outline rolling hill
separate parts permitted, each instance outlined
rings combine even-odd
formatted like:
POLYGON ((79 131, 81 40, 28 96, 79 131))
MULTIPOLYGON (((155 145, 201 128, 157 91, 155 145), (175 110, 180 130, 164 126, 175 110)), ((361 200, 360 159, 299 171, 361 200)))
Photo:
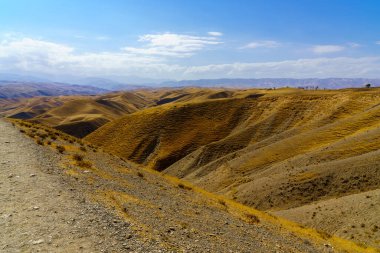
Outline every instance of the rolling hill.
POLYGON ((230 91, 193 88, 188 88, 184 89, 169 89, 147 90, 138 90, 131 92, 116 92, 102 95, 86 96, 67 96, 49 97, 49 96, 26 98, 0 99, 0 114, 12 118, 28 120, 44 124, 55 128, 77 137, 83 137, 95 130, 104 124, 120 117, 126 114, 132 113, 144 108, 173 103, 196 101, 201 101, 208 98, 214 94, 218 97, 226 93, 230 94, 230 91))
POLYGON ((380 89, 308 90, 287 88, 281 89, 212 89, 189 87, 175 89, 137 90, 129 92, 116 92, 102 95, 19 98, 0 100, 0 114, 50 126, 99 146, 105 151, 135 163, 139 166, 183 179, 209 191, 222 195, 240 203, 296 221, 306 226, 315 228, 328 235, 332 234, 370 246, 380 247, 378 218, 380 166, 380 89))
MULTIPOLYGON (((206 90, 191 99, 189 94, 172 94, 171 98, 177 101, 138 111, 108 123, 86 137, 85 140, 101 146, 104 150, 151 169, 182 178, 210 191, 221 194, 249 206, 283 215, 332 234, 336 234, 376 247, 380 247, 377 213, 378 199, 375 195, 367 199, 368 204, 367 217, 359 216, 361 207, 345 200, 345 198, 360 199, 361 194, 370 193, 379 189, 380 139, 380 91, 376 89, 351 89, 332 91, 308 91, 297 89, 279 89, 275 90, 206 90), (331 216, 341 220, 343 226, 331 228, 327 223, 310 222, 314 213, 310 211, 314 206, 350 206, 353 214, 331 216), (308 219, 296 219, 307 215, 308 219)), ((329 215, 327 210, 319 210, 316 215, 329 215)))
POLYGON ((99 88, 88 86, 74 85, 58 83, 23 82, 5 81, 0 81, 0 99, 28 98, 39 96, 49 96, 72 95, 92 95, 96 94, 105 93, 107 90, 99 88))

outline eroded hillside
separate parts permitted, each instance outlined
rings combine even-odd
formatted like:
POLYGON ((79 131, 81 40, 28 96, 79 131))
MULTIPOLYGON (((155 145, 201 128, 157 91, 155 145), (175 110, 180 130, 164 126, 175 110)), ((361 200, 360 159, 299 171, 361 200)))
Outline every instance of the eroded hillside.
POLYGON ((4 194, 5 214, 14 211, 14 215, 3 215, 7 233, 0 240, 1 248, 8 251, 31 250, 38 252, 211 252, 284 252, 295 252, 376 252, 373 248, 365 248, 350 241, 328 236, 315 230, 305 228, 288 221, 242 205, 218 195, 212 194, 179 179, 150 170, 140 168, 115 156, 107 154, 100 149, 81 140, 45 126, 23 121, 11 121, 19 130, 12 128, 11 124, 0 121, 2 139, 8 140, 2 149, 3 155, 0 162, 7 164, 6 169, 17 168, 11 178, 5 170, 0 173, 7 185, 16 184, 11 196, 4 194), (16 150, 21 148, 24 154, 26 145, 33 155, 21 156, 22 168, 17 160, 8 161, 10 156, 17 156, 16 150), (32 166, 36 173, 29 177, 30 169, 26 164, 38 158, 46 163, 38 166, 32 166), (15 211, 14 206, 24 206, 24 201, 29 206, 37 202, 39 206, 15 211), (30 220, 31 213, 38 215, 30 220), (25 133, 30 139, 23 137, 21 133, 25 133), (14 198, 24 200, 15 203, 14 198), (44 196, 43 201, 36 196, 44 196), (32 191, 35 197, 29 198, 32 191), (49 180, 54 181, 55 185, 50 184, 49 180), (38 240, 29 240, 37 236, 38 240), (44 187, 38 186, 43 181, 44 187), (19 141, 14 143, 16 137, 19 141))
MULTIPOLYGON (((128 115, 107 124, 85 138, 102 147, 107 151, 147 167, 188 180, 210 191, 222 194, 247 205, 263 210, 274 211, 292 209, 321 201, 337 199, 354 194, 379 189, 380 107, 380 90, 351 89, 335 91, 306 91, 294 89, 270 90, 219 91, 188 101, 183 101, 147 109, 128 115)), ((368 223, 363 227, 372 228, 370 232, 359 228, 361 235, 358 242, 376 246, 380 246, 377 219, 368 219, 368 223)), ((361 224, 352 224, 341 236, 349 238, 356 233, 361 224)), ((371 209, 371 204, 367 213, 371 217, 376 217, 377 209, 371 209)), ((378 198, 370 198, 373 207, 378 205, 378 198)), ((307 224, 323 230, 325 228, 309 222, 307 224)), ((333 234, 342 228, 326 229, 333 234)), ((364 223, 359 219, 354 222, 364 223)))
MULTIPOLYGON (((169 89, 147 90, 138 90, 131 92, 117 92, 103 95, 93 96, 75 96, 41 97, 5 99, 0 99, 0 115, 18 119, 22 119, 44 124, 50 126, 77 137, 84 137, 106 123, 125 115, 132 113, 145 108, 174 103, 201 101, 207 99, 213 99, 215 95, 217 97, 227 92, 221 89, 209 89, 188 88, 184 89, 169 89)), ((229 96, 234 93, 228 92, 229 96)))

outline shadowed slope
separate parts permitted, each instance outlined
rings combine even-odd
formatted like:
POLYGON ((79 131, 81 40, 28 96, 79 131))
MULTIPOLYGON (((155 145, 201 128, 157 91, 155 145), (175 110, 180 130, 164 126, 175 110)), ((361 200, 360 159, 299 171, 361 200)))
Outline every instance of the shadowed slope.
POLYGON ((137 163, 144 163, 149 167, 158 170, 163 170, 172 164, 203 145, 222 139, 229 135, 234 127, 247 117, 245 108, 249 105, 249 101, 239 100, 221 100, 201 103, 183 104, 172 107, 162 107, 152 108, 129 115, 106 126, 92 135, 88 137, 88 140, 98 143, 103 143, 103 147, 137 163), (213 116, 209 116, 210 111, 214 112, 213 116), (226 113, 231 116, 226 117, 226 113), (181 132, 176 130, 181 128, 181 132), (116 142, 116 138, 121 138, 116 142))
MULTIPOLYGON (((224 194, 240 202, 264 210, 277 210, 293 208, 316 202, 350 195, 379 188, 380 180, 379 164, 380 134, 380 92, 376 89, 370 90, 306 91, 286 89, 273 91, 260 92, 260 96, 252 96, 256 91, 239 91, 234 94, 234 98, 203 100, 193 103, 160 106, 128 115, 118 120, 107 124, 88 136, 87 140, 101 146, 108 151, 146 166, 190 181, 210 191, 224 194)), ((367 238, 370 243, 378 244, 371 239, 367 238)))

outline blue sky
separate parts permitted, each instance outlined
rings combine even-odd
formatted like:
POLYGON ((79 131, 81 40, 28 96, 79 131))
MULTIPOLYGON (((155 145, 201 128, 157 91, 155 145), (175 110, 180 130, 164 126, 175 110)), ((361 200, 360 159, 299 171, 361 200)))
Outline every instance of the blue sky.
POLYGON ((22 73, 40 75, 61 76, 65 75, 115 77, 139 76, 148 78, 175 79, 217 78, 226 77, 232 78, 291 77, 380 77, 380 1, 372 0, 268 0, 256 1, 232 0, 228 1, 218 0, 189 1, 171 0, 121 0, 83 0, 79 1, 69 0, 0 0, 0 72, 22 73))

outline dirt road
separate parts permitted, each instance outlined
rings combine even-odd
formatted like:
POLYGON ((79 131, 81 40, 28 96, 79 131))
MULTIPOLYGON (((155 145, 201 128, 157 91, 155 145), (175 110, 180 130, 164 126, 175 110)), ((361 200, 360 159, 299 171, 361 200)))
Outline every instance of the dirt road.
MULTIPOLYGON (((79 192, 61 179, 59 172, 60 168, 58 168, 59 156, 45 148, 37 145, 31 139, 27 138, 9 123, 0 119, 0 242, 0 252, 115 252, 128 251, 129 246, 138 243, 130 240, 125 243, 125 239, 130 234, 129 224, 111 216, 100 206, 87 202, 79 192)), ((154 248, 147 249, 154 252, 154 248)))

